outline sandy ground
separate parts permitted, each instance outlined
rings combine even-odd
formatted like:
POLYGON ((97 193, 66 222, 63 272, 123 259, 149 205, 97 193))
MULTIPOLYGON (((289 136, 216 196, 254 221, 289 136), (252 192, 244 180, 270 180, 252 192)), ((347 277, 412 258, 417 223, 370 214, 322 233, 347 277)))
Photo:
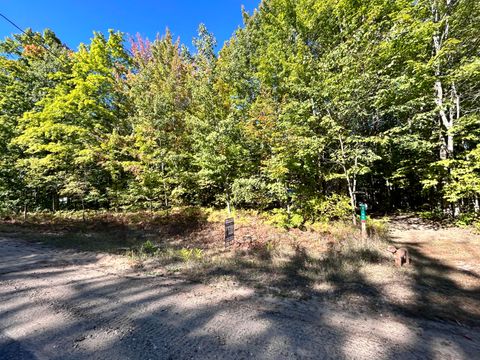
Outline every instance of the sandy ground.
POLYGON ((106 255, 55 250, 44 246, 7 238, 0 238, 0 359, 304 359, 480 359, 480 328, 440 321, 433 321, 378 312, 371 313, 350 311, 325 303, 314 297, 308 300, 283 299, 257 295, 254 290, 232 283, 219 283, 215 286, 191 283, 170 277, 150 277, 130 272, 122 258, 106 255))

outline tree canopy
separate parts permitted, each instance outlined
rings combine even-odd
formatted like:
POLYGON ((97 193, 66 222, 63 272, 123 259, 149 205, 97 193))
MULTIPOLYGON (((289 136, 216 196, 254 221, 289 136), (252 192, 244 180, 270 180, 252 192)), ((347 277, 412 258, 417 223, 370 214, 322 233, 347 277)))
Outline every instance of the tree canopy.
POLYGON ((480 210, 480 3, 475 0, 339 0, 263 0, 253 15, 243 11, 243 23, 217 53, 215 36, 201 23, 191 51, 168 31, 153 41, 112 31, 107 36, 95 32, 91 42, 72 51, 50 30, 39 33, 30 30, 0 41, 0 203, 3 211, 69 208, 156 209, 182 205, 224 206, 266 210, 283 209, 306 221, 351 215, 360 200, 368 203, 373 210, 386 212, 401 209, 426 209, 453 215, 480 210))

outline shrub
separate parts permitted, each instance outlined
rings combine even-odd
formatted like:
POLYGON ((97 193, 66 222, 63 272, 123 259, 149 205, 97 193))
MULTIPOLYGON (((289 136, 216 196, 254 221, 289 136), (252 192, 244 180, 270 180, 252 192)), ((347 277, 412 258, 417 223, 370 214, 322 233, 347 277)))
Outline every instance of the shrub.
POLYGON ((297 228, 302 226, 305 221, 302 215, 294 211, 288 212, 284 209, 274 209, 269 216, 267 222, 271 224, 279 227, 288 228, 297 228))
POLYGON ((281 227, 288 227, 288 214, 286 210, 282 209, 275 209, 269 214, 267 222, 273 225, 281 227))
POLYGON ((261 179, 257 177, 251 178, 243 178, 237 179, 233 182, 232 189, 233 201, 236 206, 247 207, 253 207, 258 209, 262 209, 266 207, 270 202, 271 198, 268 194, 268 188, 266 183, 261 179))
POLYGON ((156 254, 158 250, 156 246, 149 240, 145 242, 144 242, 141 247, 141 253, 143 253, 147 255, 151 255, 152 256, 156 254))
POLYGON ((351 207, 349 198, 343 195, 333 194, 323 198, 315 198, 307 201, 303 208, 304 216, 313 222, 317 221, 324 222, 335 220, 343 220, 348 218, 351 214, 351 207))
POLYGON ((473 224, 473 225, 475 232, 479 233, 480 235, 480 221, 475 221, 473 224))
POLYGON ((437 209, 433 211, 422 211, 418 213, 418 215, 421 219, 426 220, 436 221, 440 221, 445 218, 445 215, 441 209, 437 209))
POLYGON ((464 227, 469 226, 474 224, 477 219, 478 221, 478 215, 473 212, 466 212, 468 213, 463 213, 459 215, 455 222, 456 225, 460 227, 464 227))
POLYGON ((298 228, 302 226, 304 222, 304 220, 303 216, 297 213, 291 213, 289 219, 289 227, 296 228, 298 228))
POLYGON ((388 238, 388 233, 389 229, 388 224, 389 224, 389 220, 388 218, 376 219, 367 218, 367 231, 370 237, 373 237, 378 239, 385 240, 388 238))

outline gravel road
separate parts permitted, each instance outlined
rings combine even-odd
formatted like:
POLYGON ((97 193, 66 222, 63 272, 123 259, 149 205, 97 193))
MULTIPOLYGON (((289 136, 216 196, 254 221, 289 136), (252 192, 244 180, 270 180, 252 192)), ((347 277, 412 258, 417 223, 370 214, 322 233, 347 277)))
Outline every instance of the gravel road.
POLYGON ((480 329, 448 323, 401 317, 397 315, 356 313, 334 306, 327 306, 314 298, 305 301, 273 298, 257 295, 254 290, 228 283, 211 286, 191 283, 168 277, 146 277, 127 272, 115 263, 115 257, 56 250, 44 246, 6 238, 0 238, 0 359, 301 359, 480 359, 480 329))

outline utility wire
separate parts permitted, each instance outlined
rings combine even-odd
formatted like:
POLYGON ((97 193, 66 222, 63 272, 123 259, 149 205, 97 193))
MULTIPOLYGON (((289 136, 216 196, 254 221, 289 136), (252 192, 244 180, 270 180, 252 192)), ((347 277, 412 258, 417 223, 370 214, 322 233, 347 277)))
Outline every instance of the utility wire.
POLYGON ((36 39, 30 34, 26 32, 19 26, 14 22, 4 15, 5 14, 0 13, 0 17, 2 17, 2 18, 13 26, 24 34, 29 37, 38 45, 45 49, 48 53, 56 58, 65 65, 69 66, 69 64, 67 63, 61 58, 54 53, 43 43, 38 43, 36 39))
MULTIPOLYGON (((50 50, 45 44, 39 44, 34 37, 30 34, 26 32, 19 26, 14 22, 4 15, 4 14, 0 13, 0 17, 2 17, 2 18, 13 26, 24 34, 29 37, 38 45, 42 47, 53 56, 63 63, 68 66, 70 64, 68 64, 62 59, 52 52, 50 50)), ((132 52, 127 48, 125 47, 126 52, 133 58, 134 56, 132 52)))

